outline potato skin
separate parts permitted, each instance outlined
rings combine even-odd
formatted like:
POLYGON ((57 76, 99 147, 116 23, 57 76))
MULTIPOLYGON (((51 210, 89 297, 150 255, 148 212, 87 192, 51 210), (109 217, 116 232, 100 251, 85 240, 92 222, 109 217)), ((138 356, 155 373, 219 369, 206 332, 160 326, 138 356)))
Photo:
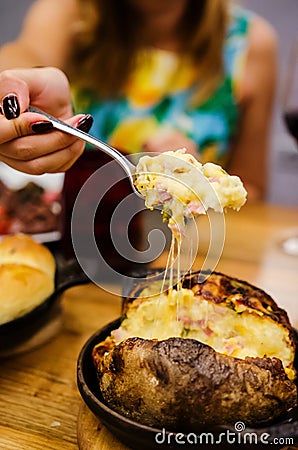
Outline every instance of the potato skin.
POLYGON ((295 406, 297 401, 296 384, 287 378, 280 360, 276 358, 247 358, 243 360, 218 353, 207 345, 193 339, 173 338, 161 341, 136 338, 129 338, 114 347, 110 344, 109 353, 104 353, 104 344, 94 348, 93 355, 102 394, 108 405, 119 413, 140 423, 159 428, 163 426, 170 430, 195 430, 203 425, 220 424, 232 424, 240 420, 249 425, 265 423, 276 418, 295 406))

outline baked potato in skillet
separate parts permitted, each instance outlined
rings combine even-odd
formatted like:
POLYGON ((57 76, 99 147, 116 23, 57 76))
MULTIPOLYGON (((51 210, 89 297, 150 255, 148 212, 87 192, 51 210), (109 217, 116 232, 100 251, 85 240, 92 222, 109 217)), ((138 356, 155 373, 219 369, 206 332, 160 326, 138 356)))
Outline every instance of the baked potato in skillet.
POLYGON ((297 405, 294 362, 295 350, 294 335, 286 313, 278 307, 272 298, 263 291, 247 283, 214 271, 202 284, 199 273, 185 277, 182 291, 175 290, 152 296, 149 287, 134 292, 124 305, 124 315, 120 328, 114 330, 108 338, 94 347, 93 356, 102 395, 109 406, 123 415, 144 424, 174 430, 195 430, 203 425, 232 424, 240 420, 247 425, 258 425, 275 419, 297 405))

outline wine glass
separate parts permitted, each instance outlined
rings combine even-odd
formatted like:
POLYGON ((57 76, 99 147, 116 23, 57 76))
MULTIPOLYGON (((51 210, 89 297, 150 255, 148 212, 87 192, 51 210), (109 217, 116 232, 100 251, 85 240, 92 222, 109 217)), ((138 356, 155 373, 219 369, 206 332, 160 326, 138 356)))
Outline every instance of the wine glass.
POLYGON ((298 36, 295 40, 291 50, 289 61, 285 86, 284 98, 283 100, 284 116, 284 121, 286 125, 288 131, 293 137, 296 141, 297 147, 298 150, 298 36))
MULTIPOLYGON (((294 138, 298 151, 298 36, 294 41, 290 53, 289 62, 286 76, 283 103, 283 116, 284 122, 289 133, 294 138)), ((298 256, 298 235, 287 238, 283 241, 282 246, 285 253, 298 256)))

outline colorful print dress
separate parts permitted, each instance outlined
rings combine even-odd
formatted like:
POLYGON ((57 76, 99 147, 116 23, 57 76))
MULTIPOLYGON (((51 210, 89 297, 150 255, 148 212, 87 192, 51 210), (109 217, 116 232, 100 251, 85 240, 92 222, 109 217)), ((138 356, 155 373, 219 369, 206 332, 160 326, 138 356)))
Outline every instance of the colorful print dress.
POLYGON ((202 162, 209 161, 224 165, 228 157, 229 145, 237 127, 239 116, 239 111, 235 95, 235 89, 245 61, 248 30, 253 14, 241 8, 233 8, 223 53, 224 69, 224 76, 221 84, 208 100, 196 106, 191 100, 198 89, 198 83, 196 79, 194 70, 190 62, 184 61, 180 64, 179 56, 175 53, 157 49, 149 49, 140 54, 138 64, 127 85, 124 97, 116 100, 108 100, 102 101, 90 92, 77 92, 73 90, 74 105, 77 112, 87 112, 93 115, 94 121, 91 133, 95 136, 126 152, 141 152, 143 144, 159 130, 164 129, 173 129, 183 133, 197 143, 199 151, 199 158, 202 162))

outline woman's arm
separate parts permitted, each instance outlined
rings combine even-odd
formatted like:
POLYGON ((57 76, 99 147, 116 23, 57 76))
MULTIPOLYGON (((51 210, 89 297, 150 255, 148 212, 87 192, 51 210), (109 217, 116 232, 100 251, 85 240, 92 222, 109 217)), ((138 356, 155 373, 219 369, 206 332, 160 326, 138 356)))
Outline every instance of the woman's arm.
POLYGON ((248 198, 254 200, 265 198, 268 179, 267 171, 268 167, 268 150, 272 113, 275 96, 276 80, 276 65, 277 43, 275 33, 269 24, 261 18, 257 18, 252 22, 249 38, 248 56, 243 78, 239 84, 237 94, 241 106, 242 116, 239 132, 232 150, 232 159, 229 172, 239 175, 243 181, 248 191, 248 198))
POLYGON ((72 43, 73 29, 74 24, 78 19, 78 14, 76 0, 38 0, 33 4, 24 20, 22 29, 17 39, 13 42, 5 44, 0 50, 0 71, 10 68, 23 67, 46 66, 53 66, 64 69, 68 59, 72 43))

